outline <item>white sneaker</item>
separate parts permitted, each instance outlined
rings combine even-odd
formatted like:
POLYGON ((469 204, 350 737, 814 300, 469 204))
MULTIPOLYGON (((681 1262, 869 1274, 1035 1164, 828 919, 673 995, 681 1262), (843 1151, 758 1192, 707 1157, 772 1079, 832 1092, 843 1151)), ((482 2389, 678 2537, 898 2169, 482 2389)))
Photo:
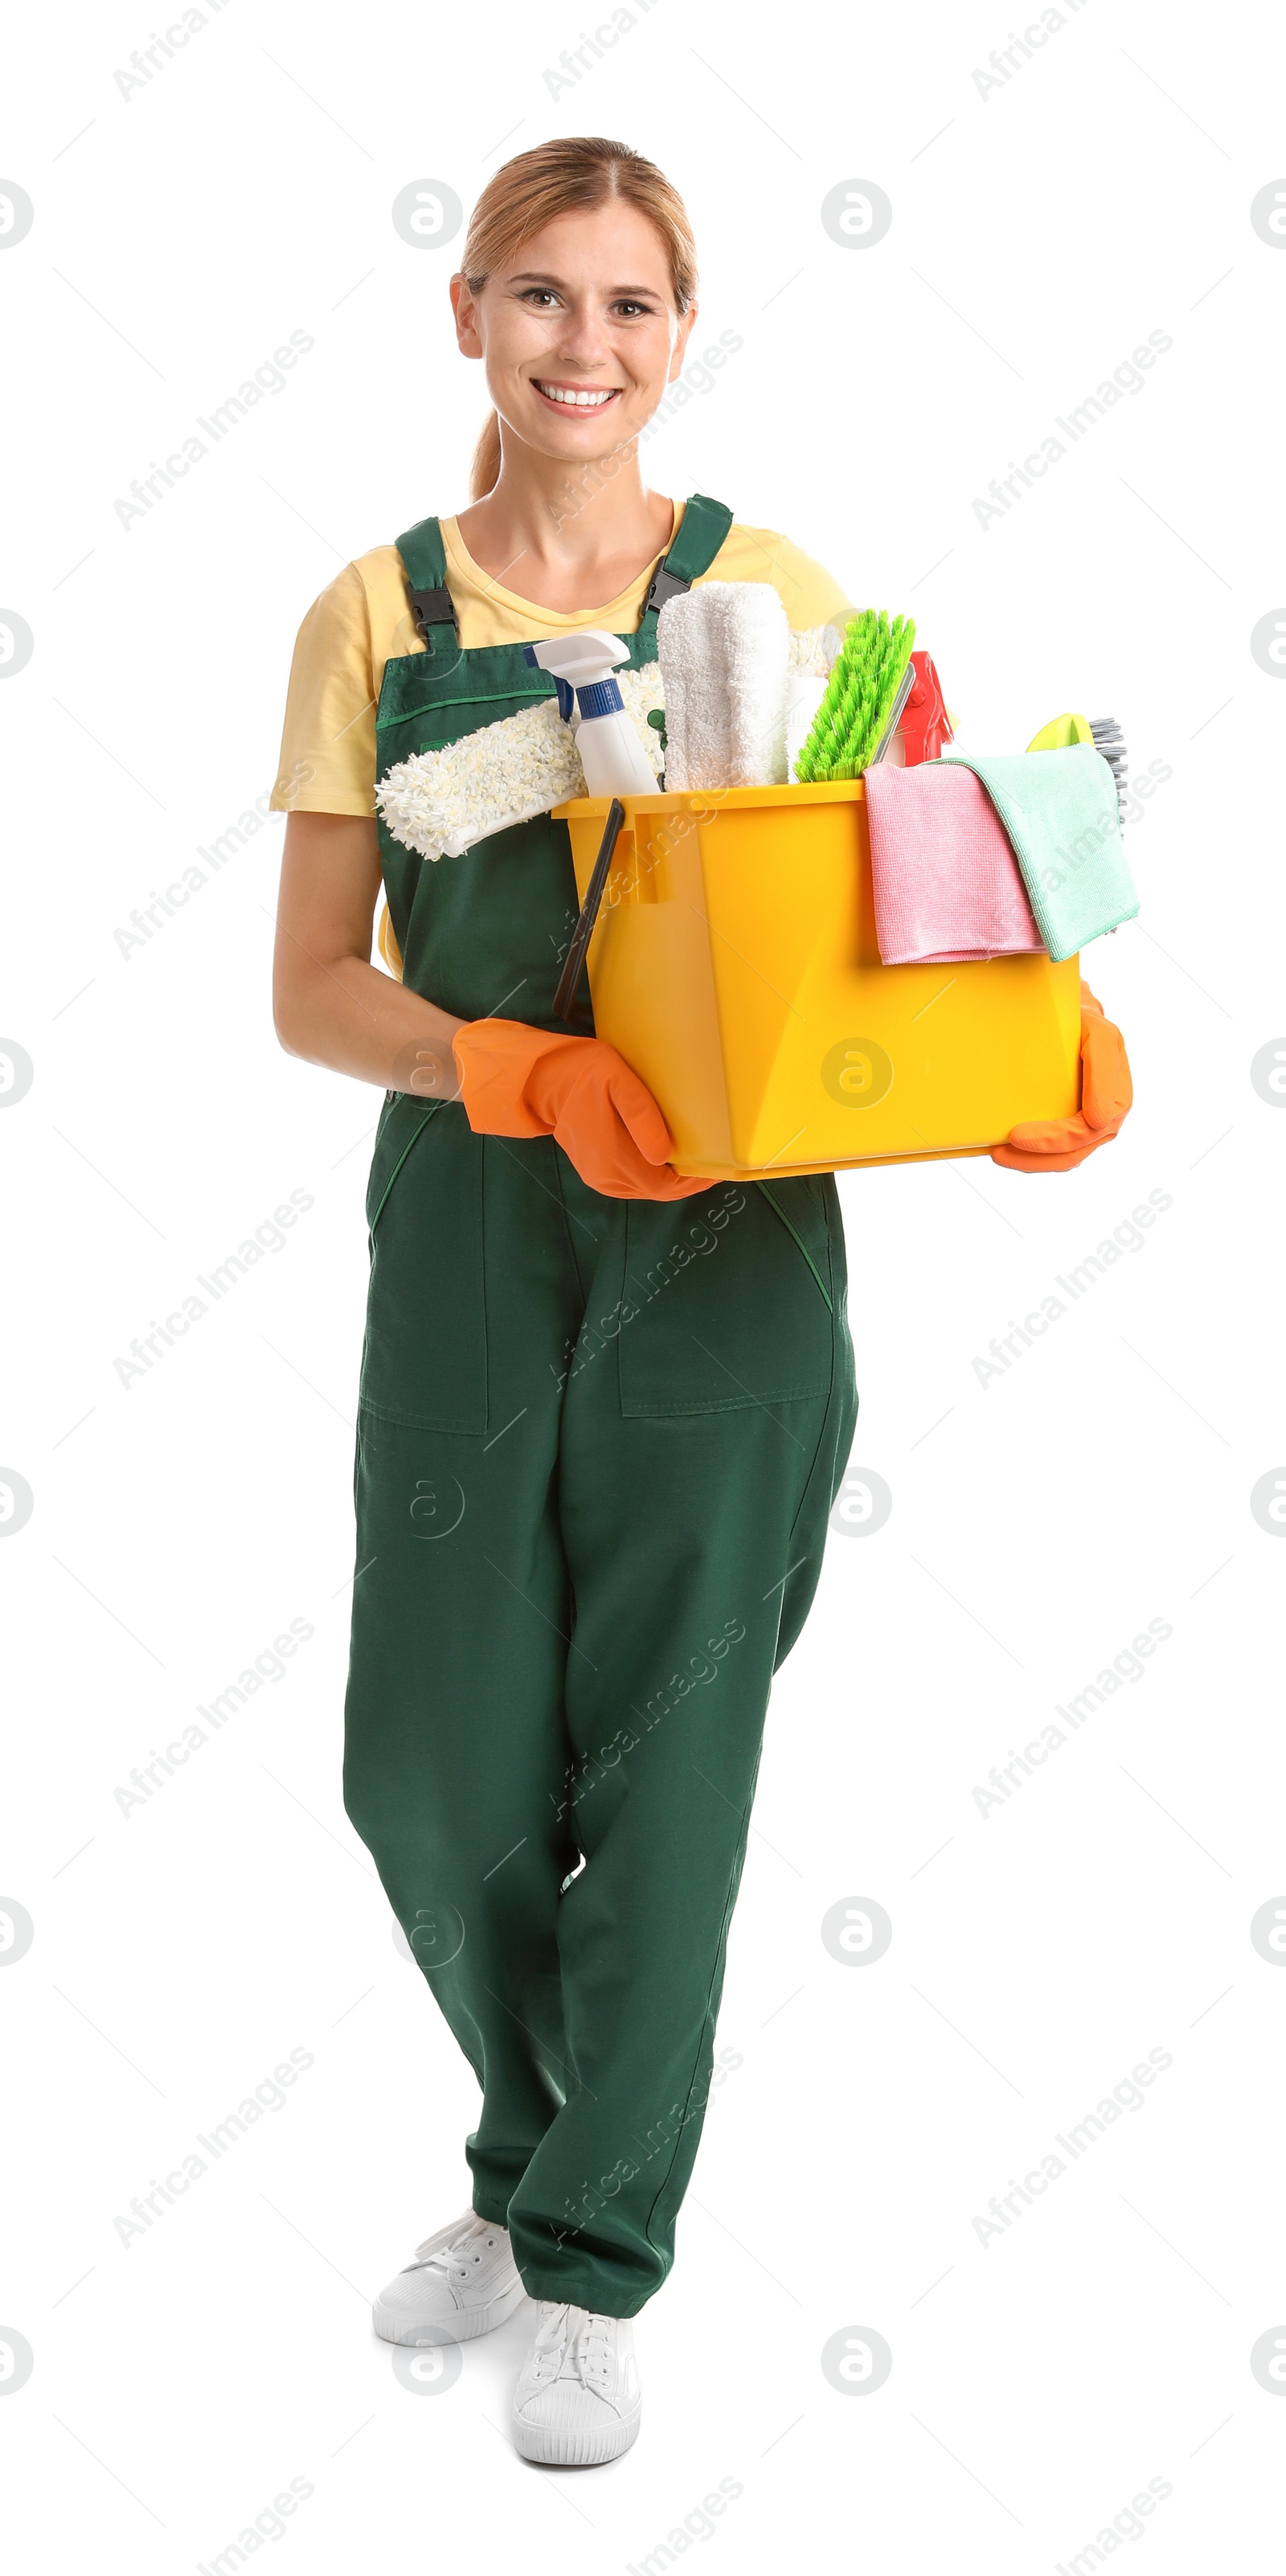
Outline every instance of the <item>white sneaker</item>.
POLYGON ((416 2260, 387 2285, 372 2307, 374 2330, 384 2341, 411 2346, 470 2339, 488 2332, 509 2317, 525 2296, 506 2229, 469 2211, 416 2248, 416 2260))
POLYGON ((514 2404, 514 2438, 517 2451, 528 2460, 557 2465, 598 2465, 617 2458, 633 2444, 639 2429, 642 2404, 630 2322, 572 2306, 542 2300, 536 2339, 517 2385, 514 2404))

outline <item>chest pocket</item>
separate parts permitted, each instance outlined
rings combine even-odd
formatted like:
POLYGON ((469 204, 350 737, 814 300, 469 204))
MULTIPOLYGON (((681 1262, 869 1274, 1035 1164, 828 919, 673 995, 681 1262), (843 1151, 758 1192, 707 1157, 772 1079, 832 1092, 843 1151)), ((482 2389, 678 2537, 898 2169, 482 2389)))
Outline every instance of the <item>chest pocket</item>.
POLYGON ((763 1185, 713 1182, 708 1195, 666 1204, 627 1202, 625 1316, 618 1343, 621 1411, 626 1416, 687 1415, 825 1396, 831 1386, 837 1330, 843 1332, 843 1256, 833 1257, 829 1192, 821 1184, 803 1176, 763 1185))
POLYGON ((398 1094, 381 1112, 366 1201, 372 1260, 360 1388, 360 1405, 383 1419, 416 1428, 479 1434, 486 1429, 487 1386, 483 1249, 482 1146, 459 1107, 398 1094))

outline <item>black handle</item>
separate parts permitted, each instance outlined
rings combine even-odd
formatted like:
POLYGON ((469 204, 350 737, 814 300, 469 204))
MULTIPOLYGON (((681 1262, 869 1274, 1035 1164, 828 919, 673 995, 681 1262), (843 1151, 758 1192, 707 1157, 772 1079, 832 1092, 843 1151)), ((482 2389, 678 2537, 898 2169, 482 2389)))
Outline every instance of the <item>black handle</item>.
POLYGON ((554 1013, 557 1018, 567 1020, 601 904, 619 831, 624 820, 624 806, 618 797, 611 800, 602 838, 555 998, 554 1013))

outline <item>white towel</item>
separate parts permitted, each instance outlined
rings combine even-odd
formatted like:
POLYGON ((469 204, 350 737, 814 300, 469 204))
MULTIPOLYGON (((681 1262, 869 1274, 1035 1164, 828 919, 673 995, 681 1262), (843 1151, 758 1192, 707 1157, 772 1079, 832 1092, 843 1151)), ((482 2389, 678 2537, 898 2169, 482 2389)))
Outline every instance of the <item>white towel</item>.
POLYGON ((786 783, 786 713, 790 634, 786 612, 778 592, 769 584, 706 582, 665 602, 658 619, 657 642, 665 700, 667 792, 786 783))

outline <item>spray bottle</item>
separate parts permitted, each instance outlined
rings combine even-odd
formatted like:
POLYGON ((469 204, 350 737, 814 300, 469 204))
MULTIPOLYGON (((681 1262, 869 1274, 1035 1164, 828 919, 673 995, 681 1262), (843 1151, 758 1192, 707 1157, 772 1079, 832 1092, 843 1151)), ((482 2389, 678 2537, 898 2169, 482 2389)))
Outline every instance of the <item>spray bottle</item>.
POLYGON ((523 647, 526 663, 549 672, 556 680, 560 713, 570 722, 576 709, 575 739, 590 796, 621 796, 657 793, 657 780, 631 717, 625 711, 614 667, 629 659, 629 647, 614 633, 582 628, 567 635, 523 647))

